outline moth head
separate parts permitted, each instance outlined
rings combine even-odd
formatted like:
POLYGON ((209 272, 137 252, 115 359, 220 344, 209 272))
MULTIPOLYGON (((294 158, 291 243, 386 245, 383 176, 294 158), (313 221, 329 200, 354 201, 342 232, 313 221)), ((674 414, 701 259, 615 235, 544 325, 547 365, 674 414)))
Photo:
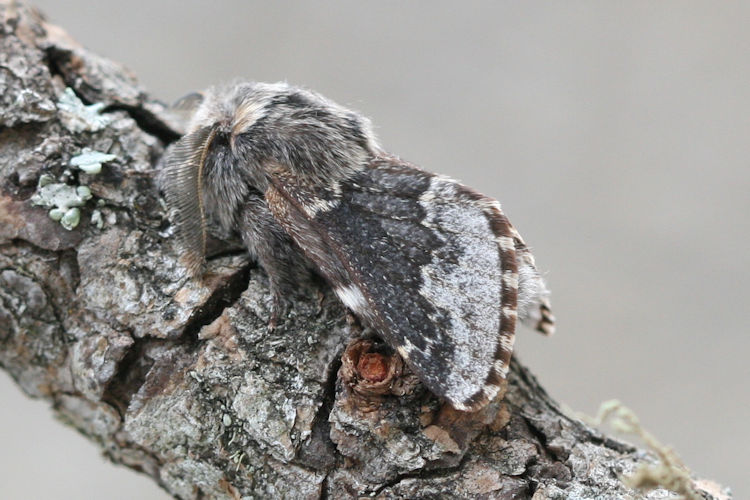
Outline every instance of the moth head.
MULTIPOLYGON (((324 183, 347 176, 360 169, 380 150, 369 121, 364 117, 335 103, 316 93, 284 83, 261 83, 243 82, 207 89, 189 124, 188 134, 210 126, 215 129, 217 138, 229 147, 231 156, 254 173, 259 183, 263 184, 262 175, 268 165, 281 166, 297 176, 324 183)), ((262 191, 265 186, 254 186, 262 191)), ((211 162, 210 154, 206 161, 211 162)))
POLYGON ((368 119, 313 92, 283 83, 268 84, 264 83, 241 82, 212 88, 201 93, 188 96, 183 107, 191 111, 186 134, 166 152, 160 181, 175 229, 175 234, 189 269, 194 275, 199 274, 203 267, 207 234, 206 227, 206 201, 209 206, 209 213, 229 204, 243 203, 243 193, 250 189, 264 193, 270 182, 270 177, 278 174, 280 169, 309 185, 329 186, 332 182, 346 178, 361 170, 380 150, 368 119))

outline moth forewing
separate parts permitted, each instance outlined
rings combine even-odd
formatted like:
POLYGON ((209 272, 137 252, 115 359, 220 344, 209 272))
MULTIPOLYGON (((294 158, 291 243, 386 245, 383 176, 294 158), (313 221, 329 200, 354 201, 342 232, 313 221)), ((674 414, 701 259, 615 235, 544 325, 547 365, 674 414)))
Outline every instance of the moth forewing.
POLYGON ((446 399, 458 409, 469 410, 481 407, 495 396, 507 372, 513 343, 515 315, 502 314, 516 309, 517 269, 515 246, 501 247, 496 241, 510 236, 510 226, 495 202, 450 179, 433 175, 394 158, 379 158, 353 177, 337 183, 336 189, 310 188, 293 177, 273 177, 266 199, 275 218, 329 282, 343 303, 380 333, 401 356, 432 392, 446 399))

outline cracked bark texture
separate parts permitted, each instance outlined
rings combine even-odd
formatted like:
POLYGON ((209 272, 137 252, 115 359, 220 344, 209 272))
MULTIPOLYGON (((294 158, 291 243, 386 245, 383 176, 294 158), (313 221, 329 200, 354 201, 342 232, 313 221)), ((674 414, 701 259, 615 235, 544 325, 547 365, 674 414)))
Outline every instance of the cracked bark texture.
MULTIPOLYGON (((0 4, 0 362, 27 395, 50 401, 56 414, 98 444, 109 459, 151 476, 166 491, 179 498, 346 498, 361 496, 384 498, 679 498, 662 488, 640 493, 627 488, 618 477, 655 458, 646 452, 607 437, 564 414, 519 362, 512 364, 504 399, 475 414, 464 414, 440 405, 377 340, 351 340, 365 335, 324 287, 309 286, 308 300, 296 301, 289 315, 275 331, 267 331, 270 302, 266 277, 241 251, 219 253, 209 261, 209 273, 202 283, 189 279, 171 241, 169 224, 154 179, 164 147, 179 137, 180 125, 159 102, 152 101, 127 70, 86 50, 30 8, 4 0, 0 4), (43 173, 70 185, 87 185, 95 197, 82 207, 80 225, 68 231, 31 201, 43 173), (74 127, 57 106, 67 86, 86 104, 103 103, 104 127, 74 127), (86 148, 115 155, 98 176, 68 168, 69 160, 86 148), (94 210, 104 223, 92 224, 94 210)), ((726 492, 700 492, 702 498, 727 498, 726 492)))

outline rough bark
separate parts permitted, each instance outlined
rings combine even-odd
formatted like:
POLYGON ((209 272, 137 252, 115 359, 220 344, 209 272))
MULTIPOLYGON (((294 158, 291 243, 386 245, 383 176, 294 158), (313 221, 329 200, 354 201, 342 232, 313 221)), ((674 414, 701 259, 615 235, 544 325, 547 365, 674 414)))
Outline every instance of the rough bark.
MULTIPOLYGON (((605 436, 563 413, 519 362, 513 363, 504 397, 477 414, 459 413, 433 399, 395 355, 364 333, 322 285, 311 285, 308 299, 295 302, 290 313, 274 332, 267 328, 270 301, 266 278, 241 251, 219 253, 209 260, 209 275, 201 282, 189 279, 170 238, 170 227, 154 180, 163 147, 179 136, 179 125, 159 103, 153 102, 124 68, 87 51, 23 4, 0 3, 0 364, 29 396, 48 399, 59 416, 100 445, 107 457, 152 477, 165 490, 178 498, 346 498, 350 497, 405 498, 457 497, 558 499, 569 498, 677 498, 665 488, 636 493, 619 479, 655 456, 605 436), (61 202, 50 193, 52 188, 78 199, 61 202)), ((702 482, 702 498, 726 498, 717 486, 702 482)))

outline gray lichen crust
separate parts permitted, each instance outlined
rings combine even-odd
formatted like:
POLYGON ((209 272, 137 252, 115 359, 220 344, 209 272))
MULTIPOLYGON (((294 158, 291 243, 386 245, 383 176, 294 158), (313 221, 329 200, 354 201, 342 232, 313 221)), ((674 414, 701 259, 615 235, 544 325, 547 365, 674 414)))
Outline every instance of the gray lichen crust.
POLYGON ((179 135, 124 69, 84 50, 25 6, 0 0, 0 278, 0 364, 28 395, 48 400, 56 414, 100 446, 109 459, 144 473, 176 498, 348 498, 366 494, 380 498, 607 498, 677 498, 663 489, 639 493, 617 479, 651 456, 607 438, 563 414, 519 363, 511 364, 504 401, 471 421, 447 410, 405 371, 379 369, 384 358, 370 353, 352 366, 340 356, 353 335, 364 335, 328 289, 304 286, 273 333, 267 329, 272 303, 267 275, 252 265, 244 253, 222 252, 208 260, 208 274, 202 282, 188 277, 178 255, 155 184, 153 160, 179 135), (84 176, 106 225, 100 229, 86 222, 87 210, 77 227, 68 232, 31 201, 43 174, 72 187, 84 176), (100 129, 76 132, 67 127, 55 104, 68 86, 84 102, 104 104, 99 114, 112 119, 100 129), (84 148, 117 156, 95 176, 77 170, 69 180, 62 173, 84 148), (378 396, 363 396, 362 385, 379 387, 378 396))

